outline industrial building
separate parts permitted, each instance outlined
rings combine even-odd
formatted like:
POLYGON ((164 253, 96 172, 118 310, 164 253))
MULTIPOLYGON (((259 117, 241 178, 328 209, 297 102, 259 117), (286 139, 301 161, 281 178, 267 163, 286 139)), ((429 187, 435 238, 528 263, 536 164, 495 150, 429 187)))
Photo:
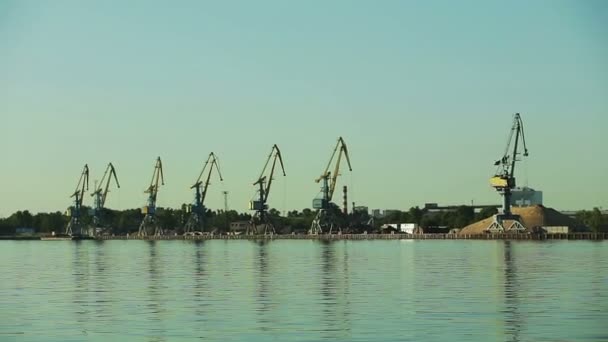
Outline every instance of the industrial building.
POLYGON ((367 206, 353 206, 353 212, 355 213, 359 213, 367 215, 369 214, 369 210, 367 206))
POLYGON ((538 191, 528 187, 515 187, 511 192, 511 207, 524 207, 538 205, 543 205, 543 195, 542 191, 538 191))

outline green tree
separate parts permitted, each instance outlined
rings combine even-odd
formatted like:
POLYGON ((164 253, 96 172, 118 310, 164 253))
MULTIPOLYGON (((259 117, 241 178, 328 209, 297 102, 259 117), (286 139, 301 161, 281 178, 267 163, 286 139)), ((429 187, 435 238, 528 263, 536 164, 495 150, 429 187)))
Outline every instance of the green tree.
POLYGON ((480 212, 475 215, 475 221, 479 221, 493 216, 494 215, 498 213, 498 209, 494 207, 485 207, 487 208, 483 208, 480 212))
POLYGON ((599 208, 595 207, 591 212, 589 216, 589 225, 592 231, 595 232, 599 232, 602 226, 604 219, 602 214, 599 208))
POLYGON ((455 213, 455 218, 453 224, 449 227, 458 228, 462 228, 474 222, 475 217, 474 208, 467 206, 459 206, 455 213))
POLYGON ((421 225, 422 219, 424 215, 424 211, 417 206, 409 209, 409 215, 411 219, 415 223, 419 225, 421 225))

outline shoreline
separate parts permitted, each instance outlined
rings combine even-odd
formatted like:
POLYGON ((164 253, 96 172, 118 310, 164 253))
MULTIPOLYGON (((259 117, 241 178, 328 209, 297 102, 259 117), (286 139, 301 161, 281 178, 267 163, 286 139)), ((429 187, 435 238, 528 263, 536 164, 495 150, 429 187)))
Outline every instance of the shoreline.
MULTIPOLYGON (((281 235, 277 234, 269 235, 212 235, 190 236, 148 236, 144 237, 134 236, 100 236, 86 239, 99 241, 114 240, 150 240, 154 241, 161 240, 263 240, 375 240, 516 240, 520 241, 529 240, 539 241, 548 240, 577 240, 602 241, 608 239, 608 233, 573 233, 551 234, 523 234, 519 233, 509 234, 493 234, 489 233, 487 234, 337 234, 307 235, 303 234, 299 235, 281 235)), ((0 240, 18 240, 41 241, 43 237, 39 236, 0 236, 0 240)))

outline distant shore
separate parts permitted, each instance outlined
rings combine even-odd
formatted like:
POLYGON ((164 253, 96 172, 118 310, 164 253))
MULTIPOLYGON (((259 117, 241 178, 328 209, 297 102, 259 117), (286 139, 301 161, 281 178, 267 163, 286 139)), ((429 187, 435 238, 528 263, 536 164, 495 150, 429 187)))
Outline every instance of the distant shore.
MULTIPOLYGON (((266 235, 226 235, 174 236, 148 236, 142 237, 134 235, 128 236, 99 236, 92 239, 95 240, 103 241, 108 240, 604 240, 608 239, 608 233, 574 233, 552 234, 496 234, 488 233, 486 234, 332 234, 310 235, 305 234, 295 235, 284 235, 280 234, 266 235)), ((0 240, 41 240, 41 236, 0 236, 0 240)))

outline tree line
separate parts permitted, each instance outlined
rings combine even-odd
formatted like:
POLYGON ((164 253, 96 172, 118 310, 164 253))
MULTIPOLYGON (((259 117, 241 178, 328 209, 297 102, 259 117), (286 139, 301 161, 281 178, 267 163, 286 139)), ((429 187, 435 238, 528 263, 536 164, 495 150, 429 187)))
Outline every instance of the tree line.
MULTIPOLYGON (((472 207, 462 206, 450 211, 433 212, 415 206, 405 211, 398 210, 392 211, 387 215, 377 218, 372 218, 367 212, 353 212, 345 214, 334 204, 330 210, 336 224, 346 233, 378 232, 385 223, 414 223, 422 227, 462 228, 470 224, 491 216, 497 212, 495 208, 487 208, 476 213, 472 207)), ((34 228, 37 233, 48 234, 52 232, 61 233, 65 230, 69 217, 60 212, 42 213, 33 214, 27 210, 14 212, 8 218, 0 218, 0 235, 14 235, 17 228, 34 228)), ((282 215, 277 209, 270 209, 267 213, 277 232, 283 234, 307 232, 317 212, 306 207, 302 211, 295 210, 289 211, 282 215)), ((123 235, 137 232, 143 216, 139 209, 114 210, 105 208, 102 214, 104 226, 109 227, 110 234, 123 235)), ((251 220, 252 216, 248 213, 240 213, 234 210, 211 210, 207 209, 204 216, 205 230, 209 232, 213 230, 220 233, 230 231, 230 222, 246 222, 251 220)), ((158 208, 156 216, 160 226, 164 229, 180 233, 183 228, 188 217, 187 205, 183 204, 181 208, 158 208)), ((608 215, 603 215, 598 208, 588 211, 582 211, 577 214, 577 219, 596 232, 603 231, 608 231, 608 215)), ((89 208, 83 207, 81 214, 81 220, 85 226, 93 224, 89 208)))

